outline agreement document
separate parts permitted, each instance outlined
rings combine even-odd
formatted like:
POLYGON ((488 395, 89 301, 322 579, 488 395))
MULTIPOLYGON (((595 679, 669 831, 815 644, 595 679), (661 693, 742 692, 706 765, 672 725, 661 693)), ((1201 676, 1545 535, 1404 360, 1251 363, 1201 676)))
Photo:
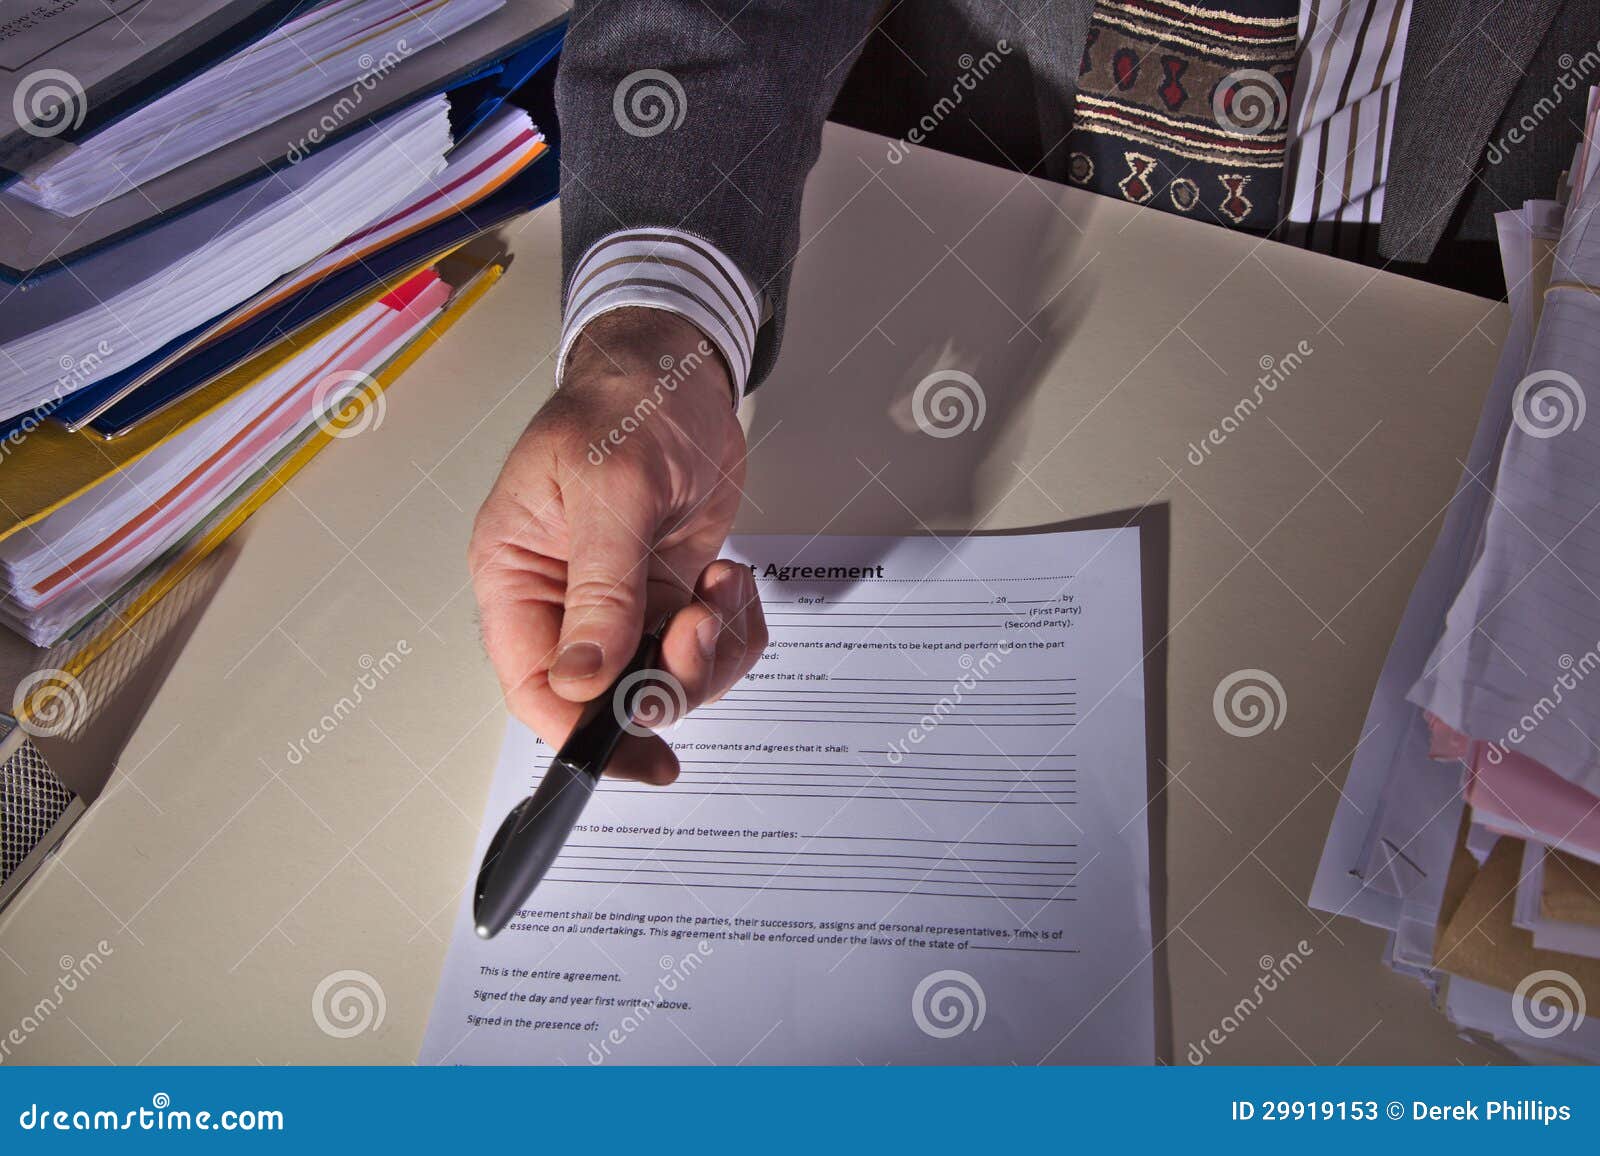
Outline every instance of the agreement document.
MULTIPOLYGON (((1154 1051, 1139 531, 1129 529, 954 538, 747 536, 732 539, 725 554, 751 566, 768 615, 772 640, 751 673, 722 698, 662 732, 683 764, 680 780, 665 789, 609 779, 602 784, 547 878, 498 938, 480 941, 471 924, 470 880, 478 863, 463 864, 463 897, 421 1056, 422 1063, 814 1064, 1151 1062, 1154 1051)), ((554 752, 513 721, 493 782, 478 855, 510 807, 534 788, 554 752)))

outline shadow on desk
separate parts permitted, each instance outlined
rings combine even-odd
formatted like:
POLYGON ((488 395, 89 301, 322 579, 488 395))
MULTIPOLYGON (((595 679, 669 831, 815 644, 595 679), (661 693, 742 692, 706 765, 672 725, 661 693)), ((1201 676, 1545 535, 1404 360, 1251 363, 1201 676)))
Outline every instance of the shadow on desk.
POLYGON ((1049 370, 1080 330, 1098 282, 1097 254, 1082 252, 1083 226, 1020 176, 996 202, 993 172, 962 167, 936 189, 907 167, 874 165, 867 182, 849 165, 817 170, 807 188, 805 234, 790 293, 790 316, 772 378, 752 394, 748 435, 751 467, 745 495, 766 529, 823 530, 823 521, 869 522, 883 532, 938 526, 972 527, 988 520, 997 497, 1017 485, 1010 456, 1035 393, 1050 385, 1049 370))
MULTIPOLYGON (((1062 388, 1058 359, 1072 348, 1099 286, 1098 251, 1087 251, 1085 224, 1100 203, 1041 194, 1034 182, 974 166, 952 166, 934 183, 920 164, 888 165, 876 159, 881 142, 862 134, 860 165, 818 166, 808 183, 800 255, 795 266, 783 351, 770 381, 752 396, 746 498, 737 529, 765 532, 907 535, 968 532, 991 521, 1019 488, 1028 488, 1061 514, 1079 498, 1049 494, 1032 475, 1097 407, 1086 400, 1056 446, 1028 449, 1027 415, 1040 388, 1062 388), (1025 451, 1034 466, 1025 470, 1013 459, 1025 451)), ((1172 1013, 1167 955, 1166 886, 1167 649, 1170 536, 1170 507, 1164 503, 988 533, 1138 528, 1141 544, 1151 917, 1158 1059, 1172 1061, 1172 1013)))

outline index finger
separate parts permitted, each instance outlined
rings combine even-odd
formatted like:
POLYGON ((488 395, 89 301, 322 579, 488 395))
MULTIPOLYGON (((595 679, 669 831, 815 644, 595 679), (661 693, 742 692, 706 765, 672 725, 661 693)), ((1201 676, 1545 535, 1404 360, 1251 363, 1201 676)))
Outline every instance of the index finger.
MULTIPOLYGON (((559 643, 565 581, 559 563, 523 557, 512 560, 487 558, 474 571, 474 583, 478 586, 483 640, 510 712, 554 749, 562 745, 588 703, 562 697, 549 684, 548 673, 559 643)), ((654 735, 626 733, 606 769, 609 775, 658 784, 670 783, 677 776, 678 762, 665 742, 654 735)))

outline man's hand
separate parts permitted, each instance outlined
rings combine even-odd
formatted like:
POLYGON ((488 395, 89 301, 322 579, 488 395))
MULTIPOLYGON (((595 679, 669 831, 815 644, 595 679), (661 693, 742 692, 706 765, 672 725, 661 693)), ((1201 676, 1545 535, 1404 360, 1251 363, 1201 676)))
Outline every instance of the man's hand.
MULTIPOLYGON (((746 566, 716 559, 739 505, 746 449, 725 365, 694 325, 666 311, 629 308, 605 315, 587 326, 570 353, 562 389, 541 409, 512 451, 476 520, 468 556, 486 645, 512 712, 557 747, 577 720, 583 703, 601 694, 631 659, 644 629, 674 612, 663 639, 661 667, 681 685, 689 708, 718 697, 748 671, 767 643, 767 629, 754 582, 746 566)), ((612 773, 661 785, 677 778, 677 758, 658 737, 626 734, 611 764, 612 773)))

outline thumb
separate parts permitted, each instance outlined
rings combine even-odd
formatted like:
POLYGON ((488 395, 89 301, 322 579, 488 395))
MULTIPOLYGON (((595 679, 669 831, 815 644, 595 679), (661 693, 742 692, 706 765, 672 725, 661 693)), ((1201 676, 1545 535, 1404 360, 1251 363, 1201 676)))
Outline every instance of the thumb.
POLYGON ((551 689, 570 701, 587 701, 602 693, 633 656, 642 633, 648 570, 655 529, 648 497, 629 486, 610 487, 604 496, 590 490, 566 505, 569 549, 564 607, 556 660, 549 673, 551 689))

